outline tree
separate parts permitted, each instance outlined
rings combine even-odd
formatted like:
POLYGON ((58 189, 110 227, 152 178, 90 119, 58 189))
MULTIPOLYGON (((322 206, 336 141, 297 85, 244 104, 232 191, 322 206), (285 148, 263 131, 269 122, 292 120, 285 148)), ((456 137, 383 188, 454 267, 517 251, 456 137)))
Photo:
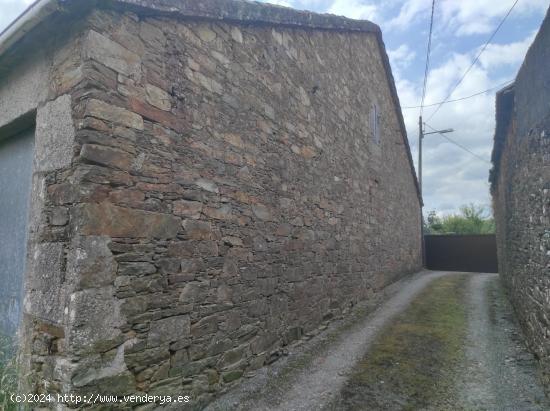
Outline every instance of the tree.
POLYGON ((428 234, 491 234, 495 232, 495 226, 494 219, 489 211, 486 207, 473 204, 460 206, 460 213, 456 214, 452 214, 441 217, 437 215, 436 211, 430 211, 427 217, 425 225, 425 232, 428 234))

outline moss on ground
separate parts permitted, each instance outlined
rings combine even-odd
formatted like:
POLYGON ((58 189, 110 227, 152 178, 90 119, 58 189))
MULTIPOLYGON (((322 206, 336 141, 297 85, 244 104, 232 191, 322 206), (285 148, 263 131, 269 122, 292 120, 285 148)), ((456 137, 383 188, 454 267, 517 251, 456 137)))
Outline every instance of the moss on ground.
POLYGON ((430 409, 455 409, 453 371, 464 359, 464 346, 467 330, 467 314, 464 302, 468 275, 459 275, 437 279, 431 284, 411 303, 410 307, 388 326, 375 341, 368 354, 352 373, 338 400, 328 408, 343 410, 407 410, 430 409))
POLYGON ((17 392, 17 370, 13 346, 11 338, 0 334, 0 410, 10 411, 17 409, 16 405, 10 401, 10 396, 17 392))
MULTIPOLYGON (((240 404, 237 409, 255 409, 253 405, 266 399, 271 404, 275 405, 284 399, 287 392, 292 389, 293 385, 302 372, 312 365, 314 360, 327 354, 332 346, 345 334, 362 322, 370 314, 374 312, 387 297, 384 291, 380 291, 368 300, 356 306, 342 319, 334 320, 328 325, 328 329, 323 331, 303 345, 299 342, 294 342, 286 348, 293 353, 290 360, 279 367, 280 364, 274 365, 269 371, 270 377, 266 384, 256 387, 242 396, 235 396, 240 404)), ((217 411, 223 411, 236 409, 233 404, 229 405, 222 402, 218 402, 208 408, 217 411)))

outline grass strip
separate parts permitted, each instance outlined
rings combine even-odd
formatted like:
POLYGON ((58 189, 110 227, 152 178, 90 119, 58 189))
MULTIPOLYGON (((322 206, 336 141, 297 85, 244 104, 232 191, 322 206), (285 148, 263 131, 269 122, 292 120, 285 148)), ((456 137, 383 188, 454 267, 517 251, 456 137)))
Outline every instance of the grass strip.
POLYGON ((407 410, 430 409, 456 409, 453 375, 453 371, 464 359, 464 346, 467 330, 467 312, 464 304, 468 275, 455 275, 434 280, 411 304, 409 308, 384 329, 367 354, 352 373, 337 402, 328 408, 343 410, 407 410))

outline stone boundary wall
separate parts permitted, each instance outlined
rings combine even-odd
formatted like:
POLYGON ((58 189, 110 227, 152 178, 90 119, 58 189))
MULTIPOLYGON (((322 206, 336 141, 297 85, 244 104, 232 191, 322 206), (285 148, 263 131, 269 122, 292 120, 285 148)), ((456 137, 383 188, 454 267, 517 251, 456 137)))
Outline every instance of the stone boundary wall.
POLYGON ((191 394, 196 404, 204 403, 247 373, 276 360, 284 346, 314 331, 319 325, 365 300, 399 278, 420 269, 420 204, 401 126, 377 33, 321 30, 156 17, 98 9, 78 23, 79 31, 55 53, 50 72, 51 100, 37 115, 37 132, 46 146, 59 145, 53 168, 40 180, 37 248, 29 258, 34 262, 28 274, 22 353, 31 372, 29 384, 40 392, 134 394, 191 394), (377 106, 381 143, 375 142, 370 112, 377 106))
POLYGON ((537 37, 530 49, 513 86, 502 91, 497 97, 497 131, 493 155, 492 190, 496 222, 499 269, 531 348, 541 362, 545 386, 550 389, 550 218, 550 105, 550 86, 547 67, 550 62, 550 21, 548 15, 537 37))

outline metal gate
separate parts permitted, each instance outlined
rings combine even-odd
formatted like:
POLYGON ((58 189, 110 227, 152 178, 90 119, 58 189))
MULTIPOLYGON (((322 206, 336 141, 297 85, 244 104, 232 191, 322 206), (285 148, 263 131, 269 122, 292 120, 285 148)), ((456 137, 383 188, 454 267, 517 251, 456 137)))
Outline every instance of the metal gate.
POLYGON ((31 192, 32 166, 34 148, 34 130, 29 130, 16 136, 0 140, 0 283, 0 334, 13 335, 17 329, 21 315, 23 292, 23 280, 25 267, 27 232, 27 217, 31 192))
POLYGON ((453 271, 476 272, 489 272, 494 273, 498 272, 496 237, 492 235, 425 235, 426 265, 428 269, 434 270, 453 271))

